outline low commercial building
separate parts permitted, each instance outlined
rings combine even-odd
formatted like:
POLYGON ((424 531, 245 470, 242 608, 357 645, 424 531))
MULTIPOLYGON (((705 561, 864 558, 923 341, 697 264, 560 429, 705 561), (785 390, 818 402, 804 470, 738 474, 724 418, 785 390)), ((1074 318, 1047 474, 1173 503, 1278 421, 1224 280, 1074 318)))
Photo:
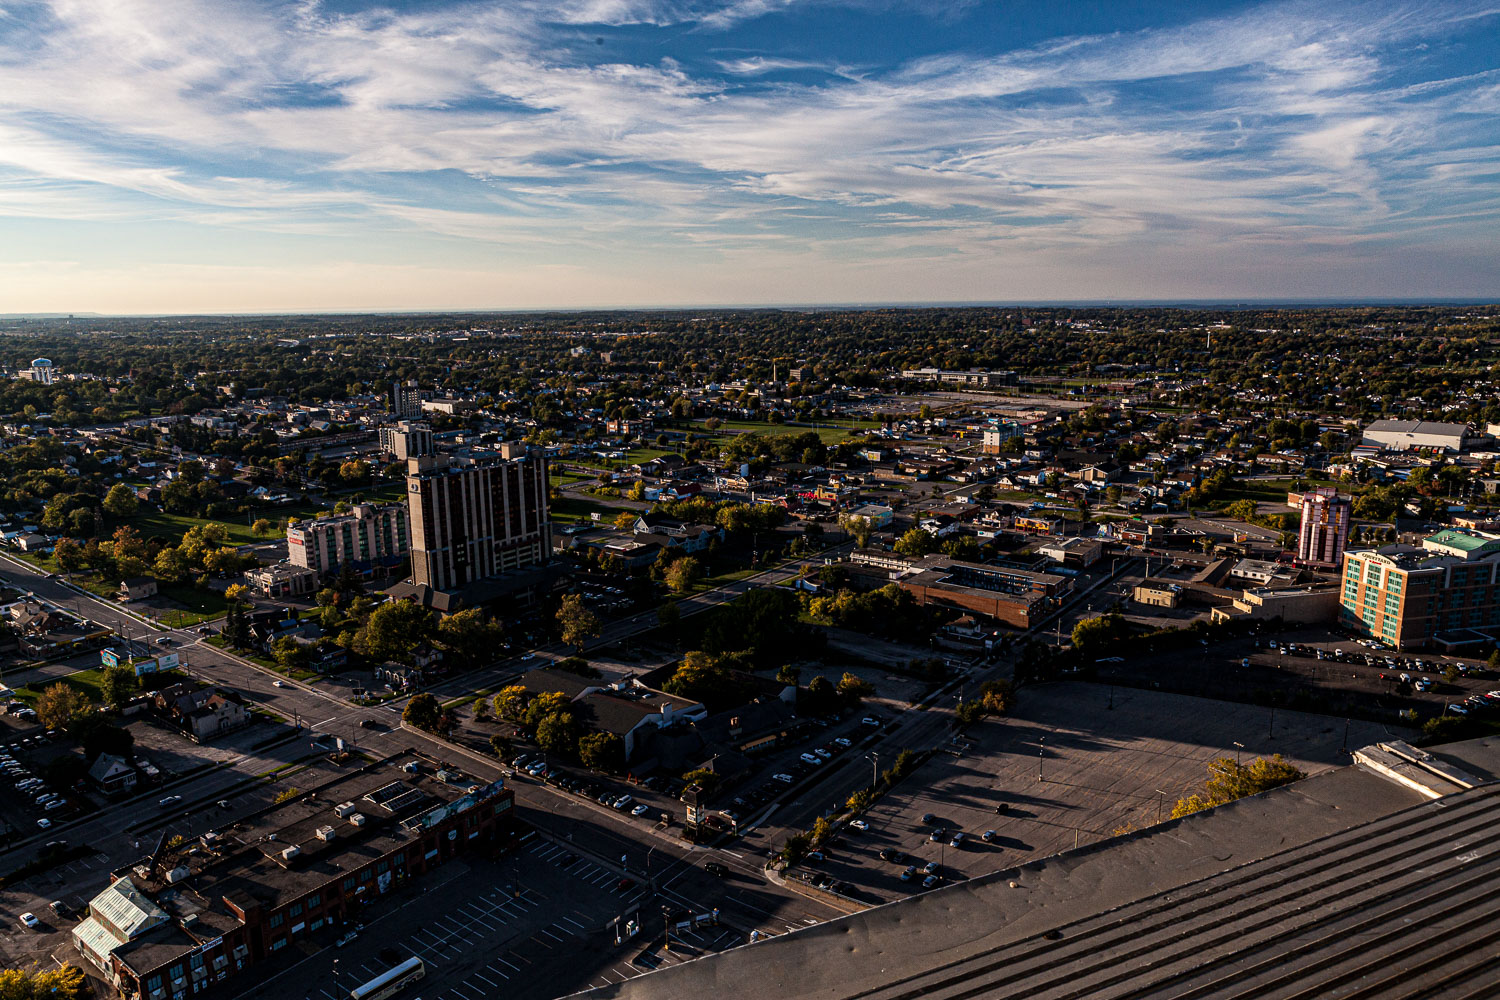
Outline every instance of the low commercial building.
POLYGON ((1214 607, 1211 614, 1215 623, 1239 620, 1279 620, 1291 624, 1332 623, 1339 614, 1339 590, 1335 587, 1297 587, 1293 588, 1258 588, 1246 590, 1229 605, 1214 607))
POLYGON ((288 598, 313 593, 318 589, 320 579, 317 570, 288 563, 279 563, 254 568, 243 573, 245 582, 255 593, 272 598, 288 598))
POLYGON ((125 996, 145 1000, 182 1000, 208 991, 231 997, 247 987, 229 982, 279 952, 333 939, 347 923, 378 905, 390 890, 463 854, 494 850, 511 829, 514 794, 499 781, 487 782, 437 769, 433 761, 408 753, 370 762, 323 785, 216 830, 114 872, 110 884, 91 901, 89 916, 71 931, 78 952, 125 996))
POLYGON ((1072 588, 1068 577, 1013 568, 966 562, 935 554, 921 559, 909 574, 901 576, 896 582, 915 597, 919 604, 947 607, 987 617, 1016 628, 1028 628, 1056 609, 1060 598, 1072 588))
POLYGON ((1421 449, 1455 453, 1465 451, 1470 445, 1475 433, 1466 424, 1407 420, 1382 419, 1373 422, 1363 430, 1361 444, 1389 451, 1403 451, 1421 449))
POLYGON ((1176 583, 1146 579, 1132 590, 1132 600, 1141 604, 1158 607, 1175 608, 1181 603, 1182 587, 1176 583))
POLYGON ((1036 553, 1053 562, 1073 568, 1088 568, 1100 560, 1104 552, 1104 543, 1097 538, 1070 537, 1050 541, 1035 548, 1036 553))

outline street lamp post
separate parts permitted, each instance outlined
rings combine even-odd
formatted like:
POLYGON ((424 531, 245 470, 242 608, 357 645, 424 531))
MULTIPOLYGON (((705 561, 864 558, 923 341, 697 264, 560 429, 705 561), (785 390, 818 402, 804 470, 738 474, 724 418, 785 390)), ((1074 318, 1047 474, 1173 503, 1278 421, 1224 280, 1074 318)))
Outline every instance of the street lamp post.
POLYGON ((873 792, 878 785, 878 760, 879 754, 873 751, 866 755, 872 761, 872 775, 871 788, 873 792))
POLYGON ((1241 753, 1244 748, 1244 744, 1234 740, 1233 745, 1236 749, 1236 767, 1239 768, 1241 761, 1241 753))
POLYGON ((1162 817, 1162 812, 1165 794, 1162 790, 1156 789, 1158 796, 1157 821, 1158 825, 1161 821, 1162 817))
POLYGON ((1044 781, 1043 770, 1043 763, 1045 755, 1045 736, 1042 736, 1039 741, 1038 762, 1038 774, 1037 778, 1038 782, 1044 781))

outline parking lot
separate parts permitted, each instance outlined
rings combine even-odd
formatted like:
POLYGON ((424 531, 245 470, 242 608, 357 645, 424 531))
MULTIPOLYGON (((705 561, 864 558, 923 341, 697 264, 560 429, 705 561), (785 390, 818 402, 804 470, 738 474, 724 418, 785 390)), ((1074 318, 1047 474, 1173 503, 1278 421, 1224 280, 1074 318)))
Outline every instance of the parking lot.
POLYGON ((731 900, 706 898, 724 887, 689 862, 670 860, 648 876, 637 859, 623 875, 618 867, 533 834, 523 847, 499 860, 456 862, 403 906, 388 909, 367 923, 348 946, 320 950, 243 995, 293 1000, 344 1000, 351 989, 411 957, 423 959, 427 975, 411 992, 433 1000, 473 1000, 500 995, 551 997, 622 981, 702 954, 745 943, 751 928, 764 937, 801 927, 785 920, 771 927, 747 923, 755 914, 731 900), (640 932, 617 945, 613 921, 632 916, 640 932), (663 948, 664 903, 674 924, 689 925, 673 931, 672 949, 663 948), (714 923, 715 905, 723 910, 714 923))
MULTIPOLYGON (((1344 719, 1261 708, 1164 693, 1080 683, 1062 683, 1025 688, 1016 715, 969 729, 969 745, 949 745, 864 815, 869 830, 845 829, 824 860, 807 867, 855 887, 851 895, 870 901, 886 901, 920 889, 928 862, 936 862, 942 883, 985 874, 1167 819, 1176 800, 1202 787, 1209 761, 1222 755, 1246 760, 1276 752, 1310 773, 1347 763, 1344 719), (900 863, 880 858, 881 850, 901 852, 900 863), (905 882, 899 877, 909 865, 921 872, 905 882), (964 833, 961 847, 951 846, 954 833, 964 833)), ((1347 723, 1350 749, 1381 739, 1413 737, 1414 731, 1355 721, 1347 723)))

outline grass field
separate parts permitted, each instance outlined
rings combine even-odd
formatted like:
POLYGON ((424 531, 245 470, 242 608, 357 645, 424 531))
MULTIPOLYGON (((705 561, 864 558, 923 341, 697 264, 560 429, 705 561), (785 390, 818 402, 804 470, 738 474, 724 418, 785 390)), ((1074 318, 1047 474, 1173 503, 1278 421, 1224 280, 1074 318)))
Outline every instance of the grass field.
MULTIPOLYGON (((1247 482, 1237 482, 1217 495, 1209 505, 1216 509, 1221 509, 1231 503, 1245 499, 1253 500, 1258 503, 1268 503, 1285 505, 1287 494, 1296 480, 1287 478, 1282 479, 1247 482)), ((1348 484, 1338 484, 1331 480, 1305 479, 1301 481, 1311 486, 1337 486, 1347 492, 1348 484)))
POLYGON ((94 703, 102 703, 104 698, 100 684, 102 677, 102 671, 98 669, 86 669, 58 678, 51 678, 26 684, 16 689, 16 698, 34 707, 35 701, 44 689, 58 683, 63 683, 74 689, 94 703))
POLYGON ((206 591, 183 585, 167 585, 160 587, 159 593, 179 605, 185 610, 170 609, 160 612, 162 620, 175 627, 185 627, 227 615, 228 603, 221 592, 214 590, 206 591))
MULTIPOLYGON (((163 511, 140 512, 125 522, 136 529, 142 538, 157 537, 175 544, 179 542, 184 534, 192 528, 212 524, 220 524, 226 529, 230 541, 236 544, 260 542, 267 540, 253 534, 248 524, 208 519, 167 513, 163 511)), ((285 516, 279 512, 267 512, 266 516, 273 520, 285 516)))
POLYGON ((620 509, 607 506, 603 504, 568 496, 564 497, 550 505, 552 521, 569 523, 588 523, 592 521, 591 514, 595 512, 599 513, 601 522, 611 522, 620 509))
MULTIPOLYGON (((795 435, 814 430, 826 445, 845 441, 851 431, 847 424, 813 427, 805 425, 782 424, 754 421, 724 420, 715 431, 708 431, 701 421, 694 421, 693 430, 698 433, 720 435, 743 433, 758 433, 770 436, 795 435)), ((857 431, 878 428, 883 425, 875 421, 853 421, 857 431)))

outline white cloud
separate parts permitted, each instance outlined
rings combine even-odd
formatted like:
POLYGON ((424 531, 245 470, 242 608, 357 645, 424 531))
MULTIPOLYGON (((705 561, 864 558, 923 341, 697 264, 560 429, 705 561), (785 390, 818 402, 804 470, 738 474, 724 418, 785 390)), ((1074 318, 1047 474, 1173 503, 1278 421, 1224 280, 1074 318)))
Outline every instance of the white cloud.
POLYGON ((1419 6, 1277 4, 1170 28, 1066 38, 986 57, 959 35, 948 53, 810 83, 767 82, 771 72, 835 66, 775 53, 717 60, 706 74, 660 53, 633 60, 617 41, 595 47, 587 26, 648 28, 682 38, 784 13, 783 0, 739 0, 726 4, 638 0, 576 0, 563 4, 463 4, 345 13, 315 1, 267 6, 242 0, 57 0, 12 18, 0 42, 0 160, 15 176, 79 191, 76 205, 63 206, 55 192, 25 208, 12 187, 0 187, 0 214, 184 219, 282 232, 419 230, 446 239, 559 254, 608 239, 630 254, 649 238, 673 246, 767 254, 809 247, 828 257, 910 253, 1075 252, 1086 245, 1128 256, 1149 245, 1389 239, 1418 224, 1468 233, 1487 212, 1486 172, 1496 161, 1494 68, 1456 80, 1395 75, 1410 45, 1443 25, 1445 10, 1419 6), (1456 198, 1472 201, 1474 214, 1438 208, 1456 198))

